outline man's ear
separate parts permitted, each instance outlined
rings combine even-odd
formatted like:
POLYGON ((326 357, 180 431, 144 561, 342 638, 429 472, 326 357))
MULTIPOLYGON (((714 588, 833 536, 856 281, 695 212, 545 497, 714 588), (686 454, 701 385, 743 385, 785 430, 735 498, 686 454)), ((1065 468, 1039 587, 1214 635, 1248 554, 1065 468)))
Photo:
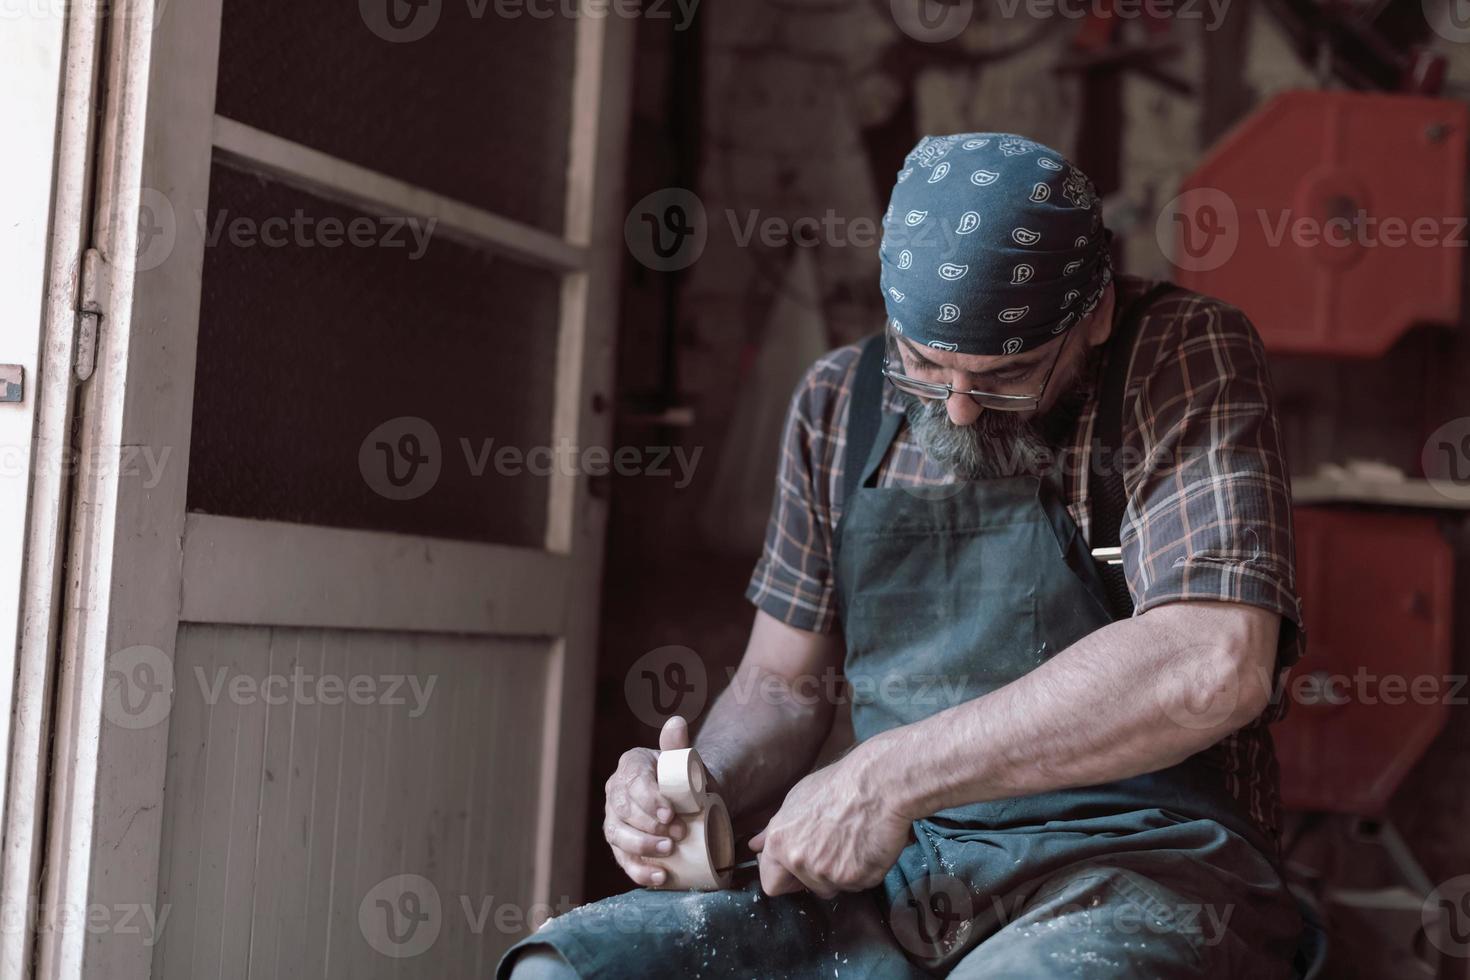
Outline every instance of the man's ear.
POLYGON ((1095 347, 1100 346, 1108 340, 1112 333, 1114 316, 1115 291, 1113 282, 1110 281, 1105 288, 1103 295, 1092 313, 1082 325, 1084 329, 1089 345, 1095 347))

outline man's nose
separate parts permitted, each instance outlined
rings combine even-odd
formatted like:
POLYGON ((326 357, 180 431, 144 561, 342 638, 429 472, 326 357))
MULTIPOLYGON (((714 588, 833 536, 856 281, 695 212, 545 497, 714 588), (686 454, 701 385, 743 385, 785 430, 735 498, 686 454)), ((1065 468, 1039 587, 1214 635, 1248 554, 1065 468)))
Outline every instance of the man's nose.
POLYGON ((958 426, 965 426, 973 424, 984 410, 974 399, 964 394, 951 394, 946 402, 947 413, 951 422, 958 426))

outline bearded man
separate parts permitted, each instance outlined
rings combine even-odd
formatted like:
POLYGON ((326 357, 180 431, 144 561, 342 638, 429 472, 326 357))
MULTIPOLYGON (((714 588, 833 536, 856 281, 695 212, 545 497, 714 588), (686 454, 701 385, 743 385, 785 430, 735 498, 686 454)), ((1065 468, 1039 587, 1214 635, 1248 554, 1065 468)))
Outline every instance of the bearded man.
MULTIPOLYGON (((1301 921, 1277 860, 1277 774, 1267 725, 1280 711, 1271 696, 1280 673, 1302 654, 1299 602, 1294 589, 1290 491, 1261 342, 1240 310, 1173 286, 1111 274, 1108 233, 1091 182, 1055 150, 1011 134, 976 133, 924 138, 906 158, 885 213, 881 281, 888 317, 880 335, 826 355, 810 368, 790 407, 767 541, 747 592, 758 612, 738 674, 709 712, 694 743, 736 817, 771 814, 752 840, 760 877, 728 892, 669 893, 661 861, 688 830, 657 786, 654 749, 631 749, 608 782, 604 834, 637 889, 555 919, 502 960, 501 977, 862 977, 1290 977, 1301 921), (810 771, 838 710, 850 711, 857 744, 829 765, 810 771), (812 698, 812 678, 845 675, 852 699, 812 698)), ((675 717, 660 734, 661 751, 690 746, 689 726, 675 717)))

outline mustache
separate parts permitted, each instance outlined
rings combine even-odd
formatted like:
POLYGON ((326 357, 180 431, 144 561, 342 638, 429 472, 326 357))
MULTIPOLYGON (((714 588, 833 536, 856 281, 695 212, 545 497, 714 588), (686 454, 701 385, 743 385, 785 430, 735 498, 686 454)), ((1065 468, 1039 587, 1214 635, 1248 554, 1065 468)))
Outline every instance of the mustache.
POLYGON ((945 401, 912 399, 906 409, 907 419, 916 441, 927 456, 964 480, 984 479, 1038 473, 1042 464, 1049 456, 1048 442, 1030 421, 1013 412, 986 411, 971 425, 957 425, 949 420, 945 401))
POLYGON ((970 425, 957 425, 950 420, 944 399, 925 400, 910 396, 906 408, 907 421, 917 444, 930 459, 954 473, 961 481, 1045 473, 1055 459, 1054 449, 1072 432, 1095 392, 1096 369, 1101 360, 1099 351, 1089 351, 1074 382, 1047 413, 1029 416, 1016 412, 986 410, 970 425))

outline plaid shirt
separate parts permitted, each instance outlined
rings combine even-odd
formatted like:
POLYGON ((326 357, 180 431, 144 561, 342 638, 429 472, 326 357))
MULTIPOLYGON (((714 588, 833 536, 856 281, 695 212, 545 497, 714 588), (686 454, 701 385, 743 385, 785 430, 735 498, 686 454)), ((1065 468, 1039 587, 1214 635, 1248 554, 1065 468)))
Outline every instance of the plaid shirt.
MULTIPOLYGON (((1186 600, 1232 601, 1262 607, 1283 617, 1277 667, 1291 666, 1303 652, 1300 603, 1295 591, 1290 489, 1262 343, 1244 313, 1219 301, 1182 289, 1158 298, 1141 317, 1127 387, 1120 462, 1124 464, 1128 506, 1120 532, 1126 578, 1138 614, 1165 603, 1186 600)), ((763 553, 745 593, 761 610, 797 628, 824 633, 836 627, 831 544, 842 512, 844 452, 850 394, 860 349, 854 344, 826 354, 809 369, 792 401, 786 421, 773 505, 763 553)), ((1224 768, 1231 791, 1263 830, 1275 837, 1279 808, 1276 761, 1265 725, 1281 716, 1285 704, 1279 697, 1256 722, 1222 740, 1207 756, 1224 768)), ((1057 454, 1068 510, 1086 537, 1091 535, 1088 478, 1097 397, 1081 411, 1072 439, 1057 454)), ((880 466, 877 486, 939 485, 955 478, 925 457, 904 425, 880 466)), ((1120 312, 1155 283, 1120 275, 1114 280, 1120 312)), ((884 411, 902 412, 906 396, 886 384, 884 411)))

